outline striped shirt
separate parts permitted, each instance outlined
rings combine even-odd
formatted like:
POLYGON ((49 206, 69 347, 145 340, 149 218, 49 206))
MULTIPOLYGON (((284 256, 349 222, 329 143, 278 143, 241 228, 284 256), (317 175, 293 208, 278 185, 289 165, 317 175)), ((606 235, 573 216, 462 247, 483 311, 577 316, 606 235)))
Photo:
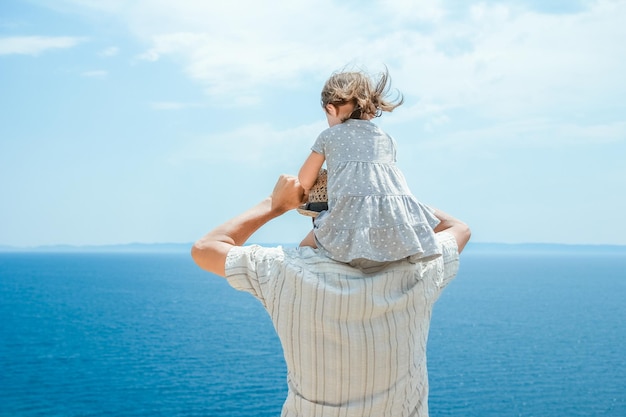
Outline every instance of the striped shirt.
POLYGON ((331 260, 312 248, 267 248, 255 245, 231 248, 226 261, 226 278, 233 288, 251 293, 260 301, 270 315, 282 345, 287 366, 288 395, 283 407, 282 417, 374 417, 428 416, 428 381, 426 365, 426 345, 432 309, 443 288, 457 275, 459 258, 456 241, 450 233, 442 232, 436 235, 443 256, 427 262, 412 264, 405 260, 389 263, 382 269, 368 272, 331 260))

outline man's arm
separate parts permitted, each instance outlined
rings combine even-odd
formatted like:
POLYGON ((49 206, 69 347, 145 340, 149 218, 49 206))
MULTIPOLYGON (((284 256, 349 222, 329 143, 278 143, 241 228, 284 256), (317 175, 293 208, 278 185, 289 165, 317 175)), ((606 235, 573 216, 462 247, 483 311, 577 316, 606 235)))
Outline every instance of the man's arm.
POLYGON ((435 208, 435 215, 441 222, 435 227, 434 232, 437 233, 445 231, 452 234, 455 238, 458 248, 458 253, 460 254, 469 240, 471 235, 471 231, 467 224, 435 208))
POLYGON ((221 276, 225 277, 225 263, 228 252, 234 246, 242 246, 252 234, 269 221, 302 204, 304 192, 296 177, 285 175, 281 175, 278 180, 271 195, 250 209, 212 230, 194 244, 191 251, 192 257, 196 264, 203 269, 221 276))

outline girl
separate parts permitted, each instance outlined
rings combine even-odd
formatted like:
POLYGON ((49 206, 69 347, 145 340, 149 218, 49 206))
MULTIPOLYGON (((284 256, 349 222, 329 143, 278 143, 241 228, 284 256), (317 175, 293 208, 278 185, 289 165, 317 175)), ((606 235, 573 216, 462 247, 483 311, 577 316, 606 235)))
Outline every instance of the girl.
POLYGON ((328 210, 323 211, 313 220, 314 228, 302 242, 300 246, 317 247, 329 257, 339 262, 356 262, 363 260, 386 262, 408 258, 411 262, 432 259, 441 255, 436 242, 433 229, 440 221, 433 215, 433 210, 419 202, 411 193, 404 177, 396 165, 396 145, 394 140, 370 120, 386 111, 391 112, 404 102, 401 94, 395 102, 387 99, 389 88, 389 74, 385 70, 375 84, 362 72, 336 72, 326 81, 321 94, 321 105, 325 111, 329 127, 320 134, 312 147, 312 151, 299 172, 299 180, 307 194, 315 183, 323 163, 327 165, 328 210))

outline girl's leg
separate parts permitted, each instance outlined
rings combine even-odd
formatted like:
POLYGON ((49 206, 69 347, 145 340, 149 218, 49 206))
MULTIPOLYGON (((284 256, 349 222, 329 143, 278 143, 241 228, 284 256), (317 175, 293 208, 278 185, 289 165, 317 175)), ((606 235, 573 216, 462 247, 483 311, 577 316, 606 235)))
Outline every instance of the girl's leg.
POLYGON ((306 246, 314 248, 318 248, 317 247, 314 237, 313 231, 312 229, 302 241, 299 246, 301 247, 306 246))

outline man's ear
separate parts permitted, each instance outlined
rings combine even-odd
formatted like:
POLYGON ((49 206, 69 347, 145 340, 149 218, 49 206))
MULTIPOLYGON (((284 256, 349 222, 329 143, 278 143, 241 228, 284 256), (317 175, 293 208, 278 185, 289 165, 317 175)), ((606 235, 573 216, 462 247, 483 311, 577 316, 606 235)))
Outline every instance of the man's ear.
POLYGON ((334 117, 337 117, 339 109, 334 105, 330 103, 325 106, 325 111, 330 115, 334 117))

